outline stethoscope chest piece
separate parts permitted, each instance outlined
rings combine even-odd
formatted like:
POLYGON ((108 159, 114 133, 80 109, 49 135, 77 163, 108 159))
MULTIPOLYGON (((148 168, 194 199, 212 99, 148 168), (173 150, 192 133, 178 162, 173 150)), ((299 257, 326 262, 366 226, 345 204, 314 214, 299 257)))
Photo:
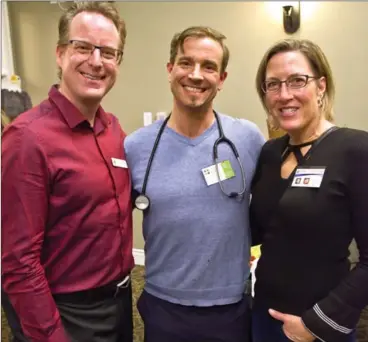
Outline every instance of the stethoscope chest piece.
POLYGON ((141 194, 135 200, 135 207, 140 210, 144 211, 144 210, 148 209, 148 208, 150 204, 149 198, 145 195, 141 194))

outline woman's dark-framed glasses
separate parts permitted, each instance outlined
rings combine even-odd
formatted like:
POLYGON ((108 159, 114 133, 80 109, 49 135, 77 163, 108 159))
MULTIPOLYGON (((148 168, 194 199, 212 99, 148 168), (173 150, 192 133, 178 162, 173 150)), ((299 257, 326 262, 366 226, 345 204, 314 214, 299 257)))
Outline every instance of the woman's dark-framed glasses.
POLYGON ((314 79, 318 78, 313 76, 307 75, 291 75, 293 76, 289 76, 286 80, 282 81, 278 79, 274 79, 266 80, 262 85, 262 89, 265 93, 276 92, 280 90, 283 82, 284 83, 285 83, 288 89, 299 89, 305 87, 308 83, 310 79, 314 79))

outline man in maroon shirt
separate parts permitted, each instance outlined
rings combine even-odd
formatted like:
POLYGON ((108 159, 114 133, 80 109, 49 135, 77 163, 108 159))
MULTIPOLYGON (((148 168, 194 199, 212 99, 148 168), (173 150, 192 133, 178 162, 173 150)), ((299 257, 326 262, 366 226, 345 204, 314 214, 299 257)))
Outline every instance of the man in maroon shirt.
POLYGON ((125 25, 112 3, 89 2, 72 4, 68 11, 64 13, 59 22, 59 38, 56 53, 60 76, 60 85, 51 87, 48 98, 36 107, 22 114, 5 129, 2 140, 2 286, 8 300, 4 304, 16 341, 79 342, 132 342, 132 315, 131 292, 129 275, 133 266, 132 247, 132 213, 130 197, 131 183, 123 149, 124 134, 116 118, 102 109, 100 103, 102 99, 114 85, 122 57, 126 34, 125 25))

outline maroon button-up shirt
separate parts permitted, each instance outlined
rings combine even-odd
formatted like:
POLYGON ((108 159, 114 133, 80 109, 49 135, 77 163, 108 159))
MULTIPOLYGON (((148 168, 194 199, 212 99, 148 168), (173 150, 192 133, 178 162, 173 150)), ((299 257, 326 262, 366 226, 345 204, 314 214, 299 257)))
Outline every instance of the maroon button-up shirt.
MULTIPOLYGON (((123 148, 124 133, 115 117, 99 108, 93 128, 72 103, 67 100, 54 85, 49 92, 49 98, 36 107, 21 115, 4 131, 2 141, 2 285, 19 317, 24 333, 33 341, 63 342, 67 340, 52 294, 73 292, 102 286, 129 273, 133 266, 132 237, 131 182, 128 169, 123 167, 115 167, 112 162, 112 158, 125 160, 123 148)), ((125 164, 120 162, 114 164, 120 166, 125 164)))

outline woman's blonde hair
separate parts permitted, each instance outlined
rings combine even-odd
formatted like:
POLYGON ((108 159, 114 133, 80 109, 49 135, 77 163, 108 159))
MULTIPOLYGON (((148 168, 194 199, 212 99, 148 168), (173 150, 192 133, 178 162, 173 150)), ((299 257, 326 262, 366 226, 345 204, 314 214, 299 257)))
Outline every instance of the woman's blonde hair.
POLYGON ((256 89, 263 106, 269 115, 269 119, 271 120, 265 100, 265 94, 262 89, 262 85, 265 81, 267 65, 272 57, 277 54, 282 52, 299 51, 307 58, 314 74, 316 78, 325 77, 326 81, 326 89, 321 101, 320 106, 323 114, 326 119, 331 122, 334 120, 333 111, 333 106, 335 94, 335 87, 331 68, 325 55, 321 48, 316 44, 309 40, 305 39, 285 39, 278 42, 269 48, 261 60, 256 76, 256 89))

